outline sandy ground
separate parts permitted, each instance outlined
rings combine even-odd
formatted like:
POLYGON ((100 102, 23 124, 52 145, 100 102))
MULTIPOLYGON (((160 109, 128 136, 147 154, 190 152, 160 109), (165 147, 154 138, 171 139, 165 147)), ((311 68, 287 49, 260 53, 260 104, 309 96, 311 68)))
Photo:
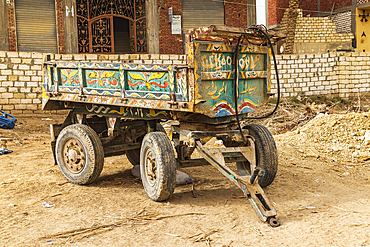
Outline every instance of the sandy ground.
POLYGON ((79 186, 68 184, 54 164, 50 147, 49 124, 63 121, 61 116, 50 115, 39 117, 19 117, 17 125, 13 130, 0 130, 0 137, 13 137, 14 141, 10 142, 8 147, 13 153, 0 156, 0 246, 7 246, 370 246, 370 167, 368 163, 354 164, 349 165, 344 162, 334 162, 331 158, 307 157, 281 135, 276 138, 279 155, 279 168, 276 180, 264 191, 276 207, 281 226, 273 229, 267 224, 260 221, 247 200, 241 197, 243 193, 211 166, 183 169, 195 180, 194 193, 192 184, 175 188, 175 194, 166 202, 160 203, 151 201, 146 195, 140 181, 131 176, 131 165, 124 155, 105 159, 105 165, 102 173, 96 182, 88 186, 79 186), (74 235, 51 236, 57 234, 97 226, 95 230, 74 235), (180 216, 144 221, 155 214, 159 216, 185 214, 180 216), (213 233, 206 240, 195 241, 201 234, 213 233), (46 208, 42 206, 43 202, 51 203, 54 207, 46 208))

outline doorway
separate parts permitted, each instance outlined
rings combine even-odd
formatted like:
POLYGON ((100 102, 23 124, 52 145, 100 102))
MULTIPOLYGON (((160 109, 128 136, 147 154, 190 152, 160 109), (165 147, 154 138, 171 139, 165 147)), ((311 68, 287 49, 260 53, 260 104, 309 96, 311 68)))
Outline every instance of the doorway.
POLYGON ((114 36, 114 48, 115 54, 127 54, 131 53, 130 50, 130 39, 129 22, 127 19, 116 17, 113 18, 114 36))

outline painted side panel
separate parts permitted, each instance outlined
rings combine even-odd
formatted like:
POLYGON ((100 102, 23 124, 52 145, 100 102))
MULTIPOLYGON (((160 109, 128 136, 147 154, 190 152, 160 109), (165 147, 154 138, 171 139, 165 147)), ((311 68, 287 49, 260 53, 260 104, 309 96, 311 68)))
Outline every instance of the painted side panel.
MULTIPOLYGON (((186 69, 182 68, 176 69, 170 65, 147 65, 125 64, 84 63, 64 63, 60 62, 53 66, 48 65, 44 66, 43 86, 45 93, 44 92, 43 108, 50 98, 46 93, 47 92, 57 95, 62 94, 61 96, 56 96, 52 97, 53 100, 78 101, 100 103, 105 102, 110 104, 115 101, 117 105, 122 103, 117 99, 125 99, 133 105, 131 99, 142 100, 146 99, 151 100, 170 101, 172 93, 178 102, 184 101, 188 102, 188 89, 186 69), (98 98, 101 96, 108 97, 113 97, 108 100, 98 98), (66 94, 76 94, 72 97, 66 94)), ((142 107, 151 107, 153 106, 165 108, 172 108, 170 105, 158 102, 149 102, 136 105, 142 107)))
POLYGON ((237 109, 240 114, 249 113, 267 101, 271 85, 270 79, 270 52, 266 47, 251 45, 241 47, 237 61, 239 68, 239 80, 236 85, 234 81, 235 75, 233 57, 235 46, 229 45, 204 44, 193 42, 188 51, 188 64, 175 66, 169 65, 153 65, 118 63, 66 63, 60 62, 44 64, 43 75, 43 108, 47 109, 48 101, 55 101, 109 105, 119 107, 141 108, 171 111, 177 111, 201 114, 205 117, 219 119, 215 121, 223 122, 228 121, 236 114, 235 101, 235 94, 237 94, 237 109))
POLYGON ((234 68, 233 53, 236 47, 225 45, 198 44, 195 45, 196 49, 195 54, 195 74, 196 104, 195 111, 213 117, 222 117, 236 114, 235 105, 235 91, 237 88, 237 104, 239 114, 251 112, 260 105, 264 104, 267 100, 267 95, 270 85, 269 75, 270 71, 270 62, 268 49, 266 47, 249 45, 241 47, 238 59, 239 73, 239 80, 236 86, 234 81, 235 75, 234 68))

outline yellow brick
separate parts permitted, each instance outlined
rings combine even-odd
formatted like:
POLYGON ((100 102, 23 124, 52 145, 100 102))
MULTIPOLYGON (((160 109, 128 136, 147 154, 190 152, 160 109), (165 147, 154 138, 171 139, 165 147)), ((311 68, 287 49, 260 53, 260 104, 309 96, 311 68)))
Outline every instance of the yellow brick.
POLYGON ((18 76, 14 75, 9 75, 8 78, 9 81, 17 81, 18 80, 18 76))
POLYGON ((24 99, 25 98, 25 94, 23 93, 14 93, 14 94, 13 98, 18 99, 24 99))

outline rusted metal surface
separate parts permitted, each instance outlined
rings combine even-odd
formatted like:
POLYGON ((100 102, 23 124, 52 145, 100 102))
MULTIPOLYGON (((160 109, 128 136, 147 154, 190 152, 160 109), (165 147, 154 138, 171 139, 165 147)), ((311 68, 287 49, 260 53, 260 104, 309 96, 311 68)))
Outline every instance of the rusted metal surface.
MULTIPOLYGON (((205 27, 188 30, 186 34, 186 41, 189 42, 196 40, 212 41, 223 42, 231 44, 236 42, 240 35, 242 35, 247 38, 249 43, 256 44, 263 44, 266 42, 265 38, 261 33, 254 30, 249 29, 245 28, 241 28, 222 26, 213 26, 215 25, 209 27, 205 27)), ((268 34, 273 41, 281 39, 286 37, 286 33, 282 32, 278 32, 270 30, 266 30, 268 34)))
POLYGON ((256 213, 261 220, 265 222, 275 217, 277 214, 276 210, 273 205, 266 196, 264 192, 255 178, 253 182, 251 182, 251 176, 240 176, 235 173, 229 168, 225 164, 224 153, 233 153, 238 152, 242 154, 251 164, 255 166, 256 162, 255 151, 254 146, 254 142, 250 141, 250 146, 244 147, 216 149, 218 148, 204 148, 199 140, 196 143, 196 147, 200 155, 225 176, 242 190, 244 194, 251 204, 256 213))

